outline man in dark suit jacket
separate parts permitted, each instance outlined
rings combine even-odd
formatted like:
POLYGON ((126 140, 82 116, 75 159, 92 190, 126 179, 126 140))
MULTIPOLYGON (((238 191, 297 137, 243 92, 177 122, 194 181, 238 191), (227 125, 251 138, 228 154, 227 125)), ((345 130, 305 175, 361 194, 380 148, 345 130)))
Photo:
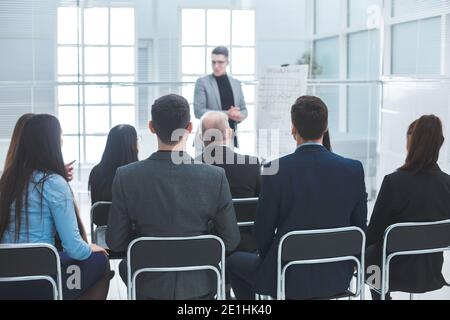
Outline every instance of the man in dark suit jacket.
MULTIPOLYGON (((305 96, 299 98, 293 106, 291 111, 293 127, 292 133, 298 144, 297 150, 292 154, 278 160, 278 172, 274 175, 263 175, 262 186, 255 227, 255 233, 259 254, 235 253, 227 261, 233 289, 238 299, 253 299, 256 293, 276 297, 277 250, 281 237, 289 232, 299 230, 309 230, 356 226, 365 230, 367 215, 367 195, 365 188, 363 167, 360 162, 343 158, 328 151, 322 146, 323 136, 328 126, 328 113, 326 105, 319 98, 305 96)), ((353 272, 353 263, 340 262, 331 264, 299 266, 293 267, 286 277, 286 298, 293 299, 327 298, 344 292, 348 289, 353 272)))
MULTIPOLYGON (((201 126, 202 138, 205 148, 202 154, 196 160, 224 169, 227 177, 233 199, 251 198, 255 198, 259 197, 260 189, 260 182, 261 166, 257 157, 239 154, 235 152, 230 146, 233 140, 233 131, 230 127, 227 115, 224 112, 212 111, 205 114, 201 120, 201 126)), ((252 233, 252 227, 241 228, 241 242, 237 249, 239 251, 255 252, 256 246, 252 233)), ((254 221, 256 215, 252 212, 245 213, 245 217, 240 217, 247 221, 254 221)))
MULTIPOLYGON (((144 161, 118 168, 113 184, 113 195, 106 236, 107 244, 112 251, 124 251, 134 238, 146 236, 157 237, 187 237, 205 235, 213 232, 223 240, 227 251, 234 251, 240 240, 232 199, 224 170, 194 161, 185 151, 186 140, 192 129, 188 102, 182 97, 175 95, 169 95, 158 99, 152 107, 152 120, 149 124, 151 132, 157 134, 159 150, 144 161)), ((159 299, 189 299, 211 297, 215 289, 215 276, 211 277, 211 273, 206 271, 146 274, 145 283, 139 294, 142 298, 159 299)), ((122 261, 120 268, 121 277, 126 283, 126 262, 122 261)))

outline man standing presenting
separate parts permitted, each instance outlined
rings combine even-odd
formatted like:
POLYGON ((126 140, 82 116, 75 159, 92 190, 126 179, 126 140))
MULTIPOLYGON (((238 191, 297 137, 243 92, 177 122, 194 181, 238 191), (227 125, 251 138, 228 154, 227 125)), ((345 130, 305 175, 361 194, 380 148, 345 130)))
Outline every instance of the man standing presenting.
MULTIPOLYGON (((240 82, 227 74, 227 67, 229 63, 229 50, 225 47, 216 47, 212 53, 212 62, 213 74, 198 79, 196 83, 194 97, 194 109, 196 118, 200 119, 207 111, 222 111, 226 113, 228 117, 231 129, 237 132, 237 124, 242 122, 247 118, 248 114, 246 107, 245 101, 240 82)), ((234 142, 235 147, 238 147, 237 138, 235 135, 234 142)))

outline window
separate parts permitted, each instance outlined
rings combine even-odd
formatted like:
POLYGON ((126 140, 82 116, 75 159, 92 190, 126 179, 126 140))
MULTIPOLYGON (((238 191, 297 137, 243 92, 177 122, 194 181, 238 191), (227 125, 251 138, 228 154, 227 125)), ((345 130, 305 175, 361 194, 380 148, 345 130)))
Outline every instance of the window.
POLYGON ((315 77, 319 78, 334 79, 340 78, 339 77, 339 37, 326 38, 328 39, 317 40, 314 45, 315 59, 316 63, 321 66, 321 73, 315 77))
POLYGON ((376 79, 379 77, 380 67, 380 60, 379 56, 380 52, 379 37, 379 30, 371 30, 369 31, 363 31, 352 33, 348 35, 348 79, 376 79))
POLYGON ((125 84, 135 82, 135 39, 134 8, 117 8, 97 7, 89 8, 59 7, 58 12, 58 24, 57 28, 58 50, 58 114, 63 130, 63 151, 66 161, 77 160, 83 163, 99 163, 105 144, 107 135, 111 127, 123 123, 135 125, 135 88, 125 84))
POLYGON ((340 13, 341 5, 340 7, 341 0, 315 0, 315 34, 322 34, 335 33, 340 27, 340 13))
POLYGON ((440 74, 441 52, 441 17, 396 24, 392 26, 392 74, 399 75, 427 75, 440 74))
POLYGON ((332 139, 333 150, 341 155, 361 161, 365 169, 367 189, 371 197, 376 189, 376 147, 378 140, 379 89, 380 69, 380 33, 379 29, 383 10, 381 0, 314 0, 314 10, 311 11, 313 18, 310 25, 312 39, 311 50, 312 59, 305 55, 311 67, 311 78, 308 89, 309 93, 321 97, 328 106, 329 114, 329 127, 332 139))
POLYGON ((392 0, 392 16, 395 17, 401 16, 412 15, 422 12, 426 10, 440 9, 445 1, 439 0, 392 0))
MULTIPOLYGON (((220 45, 227 46, 230 51, 230 63, 228 71, 234 77, 244 82, 251 82, 255 80, 255 10, 202 9, 183 9, 181 19, 181 60, 182 82, 187 83, 193 83, 200 77, 211 72, 211 52, 215 47, 220 45)), ((255 87, 251 85, 243 85, 243 89, 249 114, 248 118, 239 128, 240 146, 250 153, 256 153, 255 116, 255 87)), ((192 105, 193 101, 194 86, 185 84, 182 90, 182 94, 192 105)), ((199 123, 195 118, 192 109, 192 116, 195 132, 199 123)))
POLYGON ((382 13, 382 0, 348 0, 348 27, 363 27, 370 26, 374 19, 379 18, 382 13))

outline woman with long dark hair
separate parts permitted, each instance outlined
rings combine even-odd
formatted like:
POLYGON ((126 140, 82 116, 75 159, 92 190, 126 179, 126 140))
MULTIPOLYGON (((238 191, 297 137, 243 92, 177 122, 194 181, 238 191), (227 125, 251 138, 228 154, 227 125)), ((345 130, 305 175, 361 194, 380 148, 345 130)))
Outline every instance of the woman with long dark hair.
POLYGON ((27 113, 23 115, 18 119, 14 128, 9 147, 7 153, 4 165, 4 167, 3 171, 6 171, 11 165, 13 161, 14 156, 18 146, 20 137, 22 133, 23 128, 25 124, 34 114, 30 113, 27 113))
POLYGON ((331 142, 329 130, 327 130, 324 135, 323 140, 323 145, 328 151, 332 152, 331 142))
MULTIPOLYGON (((52 115, 41 114, 31 117, 25 124, 10 166, 5 171, 0 180, 0 242, 8 244, 29 243, 46 243, 55 245, 55 235, 59 236, 64 251, 60 253, 63 281, 63 298, 68 299, 105 299, 109 288, 109 263, 104 249, 94 245, 89 245, 82 237, 83 231, 79 229, 76 207, 72 191, 68 183, 66 170, 61 150, 61 129, 59 121, 52 115), (81 288, 71 289, 66 286, 68 274, 66 268, 73 265, 78 265, 81 270, 81 288)), ((43 298, 42 288, 39 283, 27 284, 0 284, 0 298, 43 298)))
POLYGON ((92 204, 101 201, 112 201, 112 184, 117 168, 138 161, 138 138, 136 130, 132 125, 118 125, 110 130, 107 140, 106 146, 102 156, 101 162, 92 169, 89 179, 89 187, 91 194, 91 198, 92 204))
MULTIPOLYGON (((12 134, 10 144, 7 153, 4 165, 3 171, 6 171, 7 168, 9 168, 13 160, 14 155, 17 149, 17 148, 22 132, 25 122, 35 115, 32 113, 26 113, 21 116, 17 121, 12 134)), ((73 163, 65 164, 66 173, 68 180, 71 181, 73 177, 73 163)))
MULTIPOLYGON (((408 154, 404 165, 394 173, 385 177, 378 196, 367 232, 367 255, 366 266, 381 266, 381 254, 384 231, 391 225, 404 222, 430 222, 450 219, 450 176, 440 170, 438 164, 439 154, 444 142, 443 130, 441 121, 438 117, 431 115, 422 117, 410 125, 407 136, 407 148, 408 154)), ((392 261, 390 271, 390 291, 400 291, 412 293, 423 293, 439 289, 447 284, 442 274, 443 257, 442 253, 435 254, 397 257, 392 261)), ((376 292, 371 292, 374 300, 380 298, 376 292)))

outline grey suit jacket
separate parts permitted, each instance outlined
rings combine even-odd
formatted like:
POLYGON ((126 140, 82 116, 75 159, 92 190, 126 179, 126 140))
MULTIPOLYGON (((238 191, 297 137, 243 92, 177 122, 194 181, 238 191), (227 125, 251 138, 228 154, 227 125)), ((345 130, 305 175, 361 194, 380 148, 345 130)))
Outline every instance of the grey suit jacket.
MULTIPOLYGON (((172 152, 156 152, 148 159, 118 169, 113 183, 112 196, 112 205, 110 210, 106 240, 110 250, 120 252, 125 250, 133 238, 149 236, 154 237, 188 237, 214 233, 223 240, 227 251, 233 251, 239 243, 240 238, 228 183, 224 170, 196 162, 184 152, 184 164, 177 165, 171 160, 172 152)), ((216 290, 215 277, 208 271, 145 274, 144 286, 140 290, 141 295, 155 299, 187 299, 204 296, 216 290)))
MULTIPOLYGON (((195 117, 199 119, 208 111, 222 111, 220 95, 217 82, 212 74, 198 79, 196 83, 194 95, 194 107, 195 117)), ((240 81, 230 76, 228 76, 234 96, 235 106, 240 108, 242 113, 247 119, 248 113, 240 81)))

